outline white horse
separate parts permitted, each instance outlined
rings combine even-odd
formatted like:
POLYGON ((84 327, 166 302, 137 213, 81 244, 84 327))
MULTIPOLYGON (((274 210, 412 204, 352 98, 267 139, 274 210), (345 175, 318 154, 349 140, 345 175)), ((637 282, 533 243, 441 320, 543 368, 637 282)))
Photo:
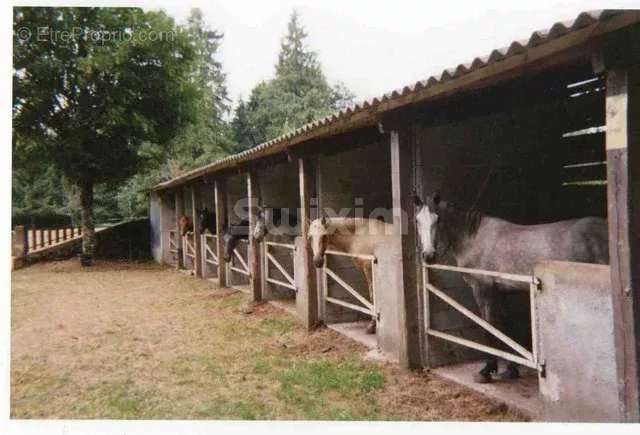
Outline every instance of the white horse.
MULTIPOLYGON (((310 222, 309 235, 312 245, 314 265, 318 268, 324 267, 325 252, 327 249, 355 254, 374 255, 375 248, 385 243, 389 236, 393 234, 393 225, 375 219, 334 217, 323 217, 310 222)), ((371 261, 366 259, 352 258, 354 265, 363 272, 368 286, 369 300, 373 303, 372 268, 371 261)), ((376 319, 372 315, 372 319, 367 328, 367 333, 372 334, 376 332, 376 319)))
MULTIPOLYGON (((472 210, 461 210, 440 199, 439 195, 435 194, 424 202, 416 196, 415 203, 417 208, 416 223, 422 251, 421 255, 424 262, 433 263, 448 252, 453 255, 456 265, 462 267, 512 273, 531 274, 535 264, 546 260, 608 264, 608 232, 606 219, 591 217, 534 225, 519 225, 472 210)), ((498 278, 465 274, 463 279, 471 288, 482 318, 500 329, 508 328, 517 323, 530 323, 529 318, 511 318, 505 307, 505 294, 512 291, 528 291, 526 284, 509 282, 498 278)), ((492 381, 492 375, 498 371, 498 359, 491 354, 482 370, 474 376, 475 382, 486 383, 492 381)), ((499 378, 510 379, 519 377, 517 364, 509 363, 505 372, 498 374, 499 378)), ((487 339, 497 347, 502 344, 487 332, 487 339)))

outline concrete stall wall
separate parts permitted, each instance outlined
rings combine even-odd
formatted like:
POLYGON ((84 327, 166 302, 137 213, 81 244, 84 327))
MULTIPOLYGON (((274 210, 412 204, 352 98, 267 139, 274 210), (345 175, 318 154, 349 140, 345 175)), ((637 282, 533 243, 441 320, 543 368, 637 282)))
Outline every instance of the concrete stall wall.
POLYGON ((401 331, 405 326, 401 323, 403 308, 402 303, 403 299, 402 292, 398 284, 401 280, 400 274, 401 250, 401 243, 398 236, 390 236, 385 244, 378 247, 374 253, 377 259, 377 263, 374 270, 376 285, 376 308, 379 314, 377 333, 378 345, 380 349, 390 360, 399 361, 401 350, 401 337, 405 334, 401 331))
POLYGON ((212 183, 210 184, 202 184, 197 187, 197 194, 198 202, 197 207, 199 211, 206 208, 211 212, 215 211, 215 206, 214 187, 212 183))
MULTIPOLYGON (((293 215, 297 214, 300 204, 298 169, 297 162, 280 163, 261 169, 257 172, 260 202, 263 207, 286 209, 286 213, 293 215)), ((295 299, 295 291, 279 285, 267 282, 266 275, 267 260, 264 251, 264 244, 260 246, 262 266, 262 279, 263 299, 295 299)), ((294 279, 294 252, 286 248, 280 247, 270 247, 270 253, 294 279)), ((269 276, 287 283, 286 277, 272 264, 269 268, 269 276)), ((295 243, 285 238, 278 238, 274 241, 286 243, 295 243)), ((298 235, 301 228, 297 227, 293 236, 298 235)))
POLYGON ((159 263, 163 263, 163 242, 162 213, 163 205, 161 196, 154 192, 149 195, 149 216, 150 236, 151 254, 154 260, 159 263))
POLYGON ((177 225, 175 209, 175 198, 173 192, 168 192, 160 197, 162 206, 161 211, 162 242, 163 244, 163 263, 166 264, 175 266, 177 259, 176 254, 170 252, 170 236, 169 231, 177 230, 177 225))
POLYGON ((300 199, 299 190, 298 167, 295 161, 288 163, 281 163, 275 164, 267 168, 263 168, 257 171, 260 200, 262 206, 277 208, 289 208, 293 210, 299 208, 300 199))
MULTIPOLYGON (((385 222, 392 223, 392 216, 390 212, 392 204, 391 191, 390 154, 388 142, 381 142, 352 149, 331 155, 321 155, 318 160, 318 184, 319 198, 318 205, 326 216, 339 215, 353 217, 376 217, 383 214, 375 211, 389 210, 385 222)), ((355 268, 351 259, 342 257, 328 256, 327 265, 363 296, 368 299, 368 288, 363 274, 355 268)), ((321 303, 321 319, 326 323, 347 322, 370 318, 365 314, 333 304, 321 303)), ((329 278, 327 288, 322 290, 321 294, 327 294, 336 298, 358 303, 346 290, 329 278)))
POLYGON ((544 421, 621 421, 618 399, 618 386, 614 356, 615 352, 613 329, 610 274, 609 266, 561 262, 546 262, 536 266, 535 273, 542 281, 542 290, 536 295, 537 324, 539 348, 539 358, 546 363, 546 376, 539 379, 540 390, 543 398, 544 421))
MULTIPOLYGON (((577 162, 597 162, 605 159, 602 133, 566 137, 567 132, 603 125, 603 94, 598 90, 599 80, 592 82, 587 92, 576 97, 571 95, 586 90, 582 88, 570 89, 567 85, 592 77, 580 68, 547 84, 549 77, 528 79, 525 83, 513 84, 503 89, 490 90, 424 115, 417 127, 417 146, 422 165, 417 171, 419 177, 417 190, 424 197, 435 192, 464 211, 470 208, 520 224, 541 223, 589 215, 605 216, 604 186, 590 183, 572 184, 571 180, 602 179, 602 170, 576 173, 571 165, 577 162)), ((484 340, 484 334, 467 319, 436 298, 431 297, 430 315, 433 328, 467 338, 484 340)), ((435 366, 459 362, 477 358, 477 352, 435 338, 429 340, 428 365, 435 366)), ((430 278, 435 284, 472 311, 478 312, 471 291, 458 274, 449 272, 430 272, 430 278)), ((514 316, 527 316, 529 309, 527 295, 513 295, 508 302, 514 316)), ((520 327, 507 332, 523 345, 529 346, 530 330, 520 327)), ((441 252, 440 263, 453 264, 453 258, 441 252)))

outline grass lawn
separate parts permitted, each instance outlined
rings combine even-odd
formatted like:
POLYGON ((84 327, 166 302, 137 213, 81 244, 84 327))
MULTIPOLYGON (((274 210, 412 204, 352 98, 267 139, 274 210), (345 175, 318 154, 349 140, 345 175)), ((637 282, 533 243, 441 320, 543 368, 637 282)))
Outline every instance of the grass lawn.
POLYGON ((100 263, 85 271, 74 261, 40 263, 12 273, 11 363, 11 418, 214 419, 448 420, 522 420, 520 416, 479 395, 425 373, 406 373, 391 364, 364 361, 365 348, 324 328, 308 335, 292 316, 266 303, 249 309, 247 296, 154 264, 100 263))

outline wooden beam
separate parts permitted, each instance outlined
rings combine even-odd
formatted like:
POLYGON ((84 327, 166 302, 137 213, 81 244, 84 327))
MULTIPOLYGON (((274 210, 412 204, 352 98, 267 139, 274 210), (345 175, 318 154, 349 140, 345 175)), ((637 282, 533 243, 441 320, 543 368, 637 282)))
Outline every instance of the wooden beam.
POLYGON ((249 239, 248 256, 250 277, 249 275, 250 286, 254 301, 262 301, 262 283, 261 272, 260 249, 260 243, 253 238, 253 232, 256 225, 256 209, 259 204, 259 191, 257 174, 254 170, 247 172, 247 188, 249 223, 249 239))
POLYGON ((640 66, 626 69, 616 69, 607 71, 606 122, 607 175, 608 183, 607 189, 610 261, 617 372, 620 385, 619 389, 623 412, 623 419, 632 423, 640 420, 640 252, 640 66))
POLYGON ((299 312, 302 318, 303 324, 307 330, 311 330, 315 328, 319 321, 319 310, 318 297, 317 274, 315 266, 313 263, 313 253, 309 237, 309 228, 311 221, 316 217, 312 215, 312 208, 311 206, 312 198, 317 198, 316 174, 317 170, 317 160, 306 158, 299 158, 298 163, 301 217, 301 235, 304 242, 302 269, 300 272, 304 281, 302 288, 298 291, 297 298, 297 305, 302 308, 299 312))
POLYGON ((197 186, 191 186, 191 206, 194 240, 195 253, 194 264, 194 268, 196 276, 203 277, 202 260, 202 249, 200 233, 200 229, 198 209, 200 204, 197 186))
POLYGON ((222 254, 224 250, 222 235, 224 231, 224 226, 226 222, 226 187, 224 179, 216 179, 214 183, 215 212, 216 214, 216 247, 218 259, 218 278, 219 286, 223 288, 227 286, 226 273, 226 264, 222 258, 222 254))
POLYGON ((422 361, 420 347, 420 335, 425 332, 421 330, 419 289, 416 262, 416 245, 415 212, 412 197, 414 186, 414 180, 412 164, 413 155, 415 148, 415 129, 414 125, 391 131, 390 137, 393 221, 395 234, 400 234, 401 269, 399 286, 402 290, 401 301, 401 321, 402 341, 400 347, 400 363, 405 368, 422 368, 422 361))
POLYGON ((180 229, 178 225, 180 217, 184 214, 184 209, 183 192, 182 188, 179 188, 174 192, 175 208, 176 228, 178 232, 178 241, 177 254, 176 269, 184 269, 183 253, 183 249, 181 240, 180 229))

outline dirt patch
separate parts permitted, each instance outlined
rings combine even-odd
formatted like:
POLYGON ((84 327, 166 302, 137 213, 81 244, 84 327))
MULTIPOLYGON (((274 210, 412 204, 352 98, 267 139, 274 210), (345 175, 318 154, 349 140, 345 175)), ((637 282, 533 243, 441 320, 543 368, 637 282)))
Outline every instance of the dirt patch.
POLYGON ((227 289, 217 289, 214 284, 151 263, 99 262, 90 269, 82 269, 75 260, 39 264, 12 273, 11 416, 17 418, 315 419, 380 420, 521 420, 522 417, 477 394, 426 373, 406 373, 392 365, 363 360, 367 349, 324 327, 308 335, 293 317, 270 304, 251 304, 245 294, 227 289))

